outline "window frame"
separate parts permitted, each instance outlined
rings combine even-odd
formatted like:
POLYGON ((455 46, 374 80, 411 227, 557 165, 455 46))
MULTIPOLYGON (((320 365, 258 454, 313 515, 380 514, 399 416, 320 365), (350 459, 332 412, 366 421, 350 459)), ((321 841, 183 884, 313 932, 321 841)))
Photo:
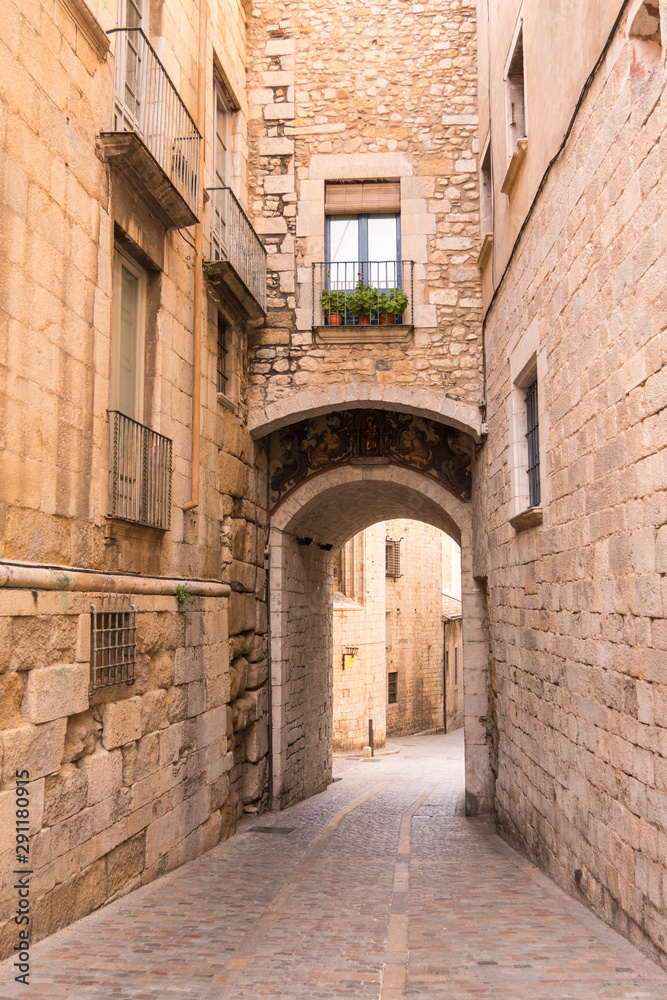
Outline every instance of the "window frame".
POLYGON ((112 284, 112 323, 110 385, 110 409, 119 411, 131 419, 143 424, 144 420, 144 405, 147 291, 148 276, 146 271, 116 242, 114 249, 112 284), (121 410, 121 354, 122 276, 123 266, 138 279, 136 358, 135 411, 132 415, 121 410))
POLYGON ((387 705, 398 705, 398 671, 389 671, 387 674, 387 705))

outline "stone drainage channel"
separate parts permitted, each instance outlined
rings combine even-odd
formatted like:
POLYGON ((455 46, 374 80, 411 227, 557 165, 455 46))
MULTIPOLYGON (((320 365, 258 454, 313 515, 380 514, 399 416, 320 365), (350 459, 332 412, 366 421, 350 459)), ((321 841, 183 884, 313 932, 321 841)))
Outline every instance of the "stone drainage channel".
POLYGON ((667 975, 511 850, 483 823, 463 816, 463 733, 454 734, 392 739, 402 752, 373 758, 340 758, 335 764, 337 780, 327 791, 281 813, 244 819, 236 836, 198 859, 115 902, 31 948, 30 987, 15 984, 12 959, 0 965, 0 1000, 22 996, 32 1000, 163 1000, 167 997, 219 1000, 269 997, 287 1000, 428 998, 432 1000, 604 1000, 608 998, 666 1000, 667 975))

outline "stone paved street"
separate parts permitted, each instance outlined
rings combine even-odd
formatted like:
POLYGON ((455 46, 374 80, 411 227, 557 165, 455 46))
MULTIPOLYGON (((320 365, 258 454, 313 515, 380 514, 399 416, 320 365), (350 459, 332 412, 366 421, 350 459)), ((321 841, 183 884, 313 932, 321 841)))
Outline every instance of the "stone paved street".
POLYGON ((605 1000, 609 998, 666 1000, 667 976, 513 852, 486 827, 463 816, 463 744, 460 732, 446 736, 408 737, 393 741, 402 752, 369 760, 343 759, 336 762, 337 781, 328 791, 281 813, 244 820, 238 836, 175 872, 123 898, 33 948, 30 988, 14 983, 11 961, 0 966, 0 998, 147 1000, 170 997, 222 1000, 269 997, 301 1000, 321 998, 474 1000, 605 1000))

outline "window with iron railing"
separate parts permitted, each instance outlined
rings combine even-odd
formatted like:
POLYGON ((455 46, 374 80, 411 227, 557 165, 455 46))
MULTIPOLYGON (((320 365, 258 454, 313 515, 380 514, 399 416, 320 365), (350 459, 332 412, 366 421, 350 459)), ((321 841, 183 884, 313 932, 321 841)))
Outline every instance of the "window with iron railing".
MULTIPOLYGON (((114 95, 112 133, 135 133, 169 179, 187 207, 186 212, 198 218, 201 180, 199 172, 201 136, 195 124, 157 54, 142 29, 143 21, 137 4, 128 0, 126 15, 128 24, 107 32, 115 42, 114 57, 114 95)), ((189 219, 182 219, 181 224, 193 224, 189 219)))
POLYGON ((109 595, 102 595, 100 608, 91 607, 91 687, 92 691, 119 683, 134 684, 136 676, 137 638, 137 609, 132 603, 131 596, 115 594, 109 595))
MULTIPOLYGON (((208 262, 213 263, 220 261, 229 263, 262 310, 266 312, 266 251, 252 224, 238 201, 230 189, 225 186, 207 188, 211 206, 211 224, 208 255, 208 262)), ((209 276, 215 278, 214 271, 209 270, 209 276)))
POLYGON ((109 516, 163 530, 170 528, 171 505, 172 443, 170 439, 117 411, 109 411, 110 429, 109 506, 109 516))

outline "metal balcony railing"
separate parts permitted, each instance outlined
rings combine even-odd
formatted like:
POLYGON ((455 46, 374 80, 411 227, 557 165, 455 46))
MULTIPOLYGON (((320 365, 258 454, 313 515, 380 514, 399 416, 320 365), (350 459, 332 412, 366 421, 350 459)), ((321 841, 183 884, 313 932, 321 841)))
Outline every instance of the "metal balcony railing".
POLYGON ((107 33, 116 36, 114 78, 114 99, 112 132, 136 132, 193 213, 198 216, 201 180, 199 172, 201 135, 155 51, 140 28, 116 28, 107 33))
POLYGON ((413 325, 413 261, 382 261, 318 262, 313 264, 312 275, 313 309, 313 326, 332 325, 346 326, 367 325, 413 325))
POLYGON ((109 411, 110 429, 109 512, 111 517, 165 530, 170 528, 171 507, 172 441, 118 411, 109 411))
POLYGON ((267 287, 266 282, 266 268, 267 252, 251 223, 232 191, 227 187, 215 187, 206 189, 211 198, 211 222, 209 252, 209 261, 228 261, 261 307, 266 312, 267 287))

